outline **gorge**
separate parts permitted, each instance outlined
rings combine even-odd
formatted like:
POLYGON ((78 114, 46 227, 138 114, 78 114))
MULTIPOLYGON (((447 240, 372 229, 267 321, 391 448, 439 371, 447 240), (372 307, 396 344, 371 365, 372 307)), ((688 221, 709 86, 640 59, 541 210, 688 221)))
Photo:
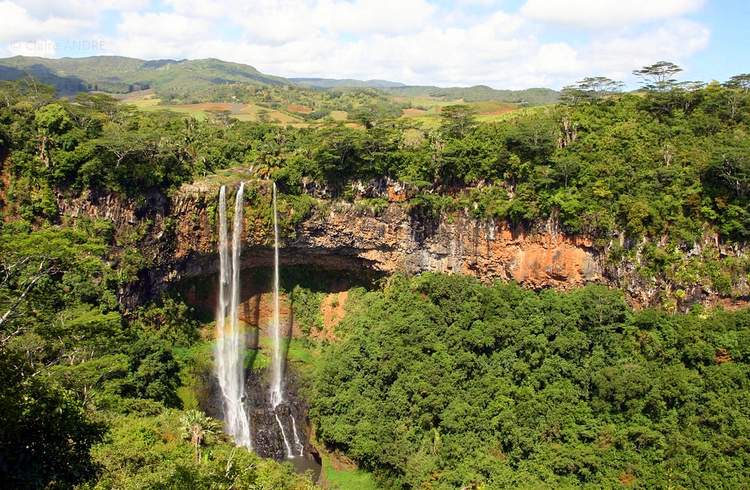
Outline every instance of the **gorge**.
MULTIPOLYGON (((298 374, 287 380, 284 374, 287 344, 294 337, 303 338, 292 311, 294 306, 280 294, 280 268, 301 268, 301 275, 315 276, 325 271, 340 275, 339 286, 331 281, 330 292, 358 283, 346 274, 377 277, 393 273, 415 273, 430 271, 476 275, 485 281, 514 280, 528 288, 572 290, 589 283, 613 285, 628 278, 628 267, 614 268, 607 262, 607 251, 585 237, 566 236, 550 221, 532 229, 515 228, 509 223, 474 219, 462 211, 436 219, 412 214, 400 201, 398 184, 384 183, 375 195, 389 198, 389 205, 375 213, 356 204, 335 201, 319 206, 290 226, 288 219, 294 210, 284 205, 280 213, 276 186, 268 181, 245 179, 218 186, 218 209, 215 205, 217 186, 186 186, 169 200, 159 198, 155 215, 140 214, 136 206, 125 201, 110 198, 100 201, 92 197, 60 204, 68 217, 106 217, 126 228, 145 223, 151 226, 141 244, 157 258, 169 258, 156 264, 140 283, 145 289, 128 293, 137 301, 171 287, 184 291, 189 303, 208 309, 216 293, 202 284, 218 271, 222 278, 222 236, 229 235, 223 229, 227 219, 221 201, 234 195, 236 205, 246 192, 249 197, 234 210, 232 231, 241 230, 242 255, 235 256, 232 247, 230 269, 241 273, 236 302, 229 316, 255 332, 247 336, 252 360, 264 353, 268 361, 261 369, 248 369, 244 387, 246 412, 254 451, 263 456, 292 461, 299 470, 312 469, 316 476, 320 471, 317 450, 311 446, 307 403, 299 394, 298 374), (167 225, 170 218, 178 222, 171 229, 167 225), (218 222, 211 214, 218 213, 218 222)), ((647 305, 662 299, 652 294, 661 287, 633 279, 632 302, 647 305)), ((226 407, 219 409, 209 401, 202 405, 208 414, 228 421, 229 411, 226 407)), ((684 303, 718 300, 715 294, 699 291, 684 303)), ((700 245, 708 250, 718 246, 709 240, 700 245)), ((234 435, 237 444, 245 440, 234 435)), ((218 297, 223 297, 220 281, 218 297)))
MULTIPOLYGON (((191 488, 373 490, 379 488, 744 488, 750 479, 748 427, 750 401, 750 172, 750 96, 741 77, 724 83, 601 95, 584 82, 556 105, 503 107, 478 101, 399 96, 365 90, 338 91, 217 84, 202 104, 206 119, 171 111, 199 104, 160 104, 145 93, 139 108, 95 91, 66 98, 28 80, 0 83, 0 478, 14 488, 148 489, 191 488), (279 114, 296 110, 295 123, 270 122, 246 97, 279 114), (222 110, 221 96, 236 97, 229 112, 222 110)), ((175 64, 158 62, 153 71, 171 73, 175 64)))

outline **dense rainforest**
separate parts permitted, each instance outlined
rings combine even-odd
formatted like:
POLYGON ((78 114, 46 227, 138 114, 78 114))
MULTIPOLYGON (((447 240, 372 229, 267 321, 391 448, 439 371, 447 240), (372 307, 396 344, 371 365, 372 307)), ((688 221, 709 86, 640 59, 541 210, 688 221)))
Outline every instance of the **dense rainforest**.
MULTIPOLYGON (((653 271, 663 271, 707 235, 730 247, 742 247, 750 234, 750 77, 738 76, 724 84, 651 86, 637 93, 600 92, 584 84, 566 91, 562 104, 515 110, 503 122, 479 123, 466 105, 446 106, 440 127, 428 128, 384 114, 364 114, 357 128, 341 124, 303 128, 235 121, 221 116, 204 122, 167 111, 144 113, 100 93, 58 99, 51 88, 26 80, 0 84, 0 213, 0 433, 0 473, 12 486, 38 488, 309 488, 313 482, 284 465, 232 447, 217 421, 203 415, 190 393, 192 379, 211 360, 198 317, 175 292, 130 309, 118 300, 149 263, 138 255, 136 235, 124 243, 107 220, 70 219, 59 215, 58 202, 82 194, 121 195, 147 206, 150 195, 171 195, 182 185, 231 167, 249 168, 260 178, 274 178, 289 203, 306 194, 347 200, 357 183, 386 177, 409 188, 408 209, 425 218, 455 211, 526 225, 553 219, 564 233, 587 235, 600 244, 622 237, 620 255, 632 253, 653 271)), ((309 370, 311 414, 320 442, 374 474, 382 486, 397 488, 624 486, 743 488, 750 477, 749 321, 747 312, 655 309, 633 311, 619 291, 593 286, 569 293, 527 291, 508 284, 483 285, 470 278, 428 274, 413 278, 393 276, 372 291, 354 293, 336 341, 317 340, 323 353, 309 370)), ((750 269, 745 259, 716 257, 707 262, 713 287, 727 296, 750 269)))
POLYGON ((386 177, 412 185, 416 191, 413 204, 433 210, 470 205, 476 213, 522 223, 557 215, 565 231, 607 237, 620 232, 636 238, 645 236, 690 242, 706 231, 707 226, 727 240, 742 241, 750 234, 747 200, 750 115, 750 90, 744 82, 687 89, 680 85, 660 91, 567 98, 569 103, 510 112, 506 123, 477 124, 468 108, 460 105, 444 108, 442 126, 435 129, 414 128, 408 121, 389 119, 364 120, 361 129, 334 123, 326 127, 302 128, 226 120, 199 121, 166 111, 154 113, 140 112, 101 94, 83 94, 70 101, 56 100, 50 88, 23 82, 4 82, 2 89, 0 148, 12 156, 4 165, 5 174, 13 177, 4 193, 5 206, 12 204, 25 219, 55 219, 55 192, 73 194, 88 190, 137 196, 155 190, 164 192, 218 169, 239 165, 252 166, 259 176, 272 176, 289 193, 300 193, 311 181, 326 187, 333 195, 346 197, 348 182, 386 177))
POLYGON ((750 357, 750 316, 747 310, 736 313, 696 311, 675 316, 656 310, 631 311, 620 292, 593 285, 565 294, 549 291, 539 294, 508 284, 482 285, 474 278, 428 274, 414 278, 392 277, 382 291, 363 293, 350 306, 350 314, 339 328, 345 338, 326 351, 319 374, 313 414, 321 439, 376 473, 389 488, 612 488, 632 485, 643 488, 744 488, 750 478, 750 357))

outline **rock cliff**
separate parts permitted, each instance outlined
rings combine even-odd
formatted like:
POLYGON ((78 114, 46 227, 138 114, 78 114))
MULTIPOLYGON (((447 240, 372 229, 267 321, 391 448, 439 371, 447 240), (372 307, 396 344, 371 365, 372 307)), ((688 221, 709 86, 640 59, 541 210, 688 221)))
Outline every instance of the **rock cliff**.
MULTIPOLYGON (((378 273, 439 271, 474 275, 483 280, 514 280, 527 287, 568 289, 592 282, 622 287, 628 291, 634 303, 645 305, 658 301, 666 290, 671 291, 683 287, 665 280, 642 278, 634 264, 625 262, 613 263, 606 247, 596 247, 589 238, 562 234, 551 220, 532 229, 511 226, 506 222, 471 218, 468 212, 455 212, 435 217, 420 217, 411 212, 401 192, 389 187, 382 192, 388 202, 375 212, 353 203, 324 201, 296 222, 283 238, 282 265, 309 265, 334 270, 366 270, 378 273)), ((136 290, 122 293, 137 302, 137 296, 150 295, 178 281, 215 273, 218 267, 216 251, 215 222, 217 186, 186 186, 169 198, 155 195, 140 203, 117 197, 84 195, 74 199, 59 199, 59 208, 64 219, 90 217, 110 220, 120 236, 138 230, 136 241, 119 240, 120 246, 138 248, 150 265, 142 271, 136 290)), ((252 197, 246 204, 245 240, 242 259, 244 268, 271 266, 273 258, 268 223, 254 213, 252 197)), ((720 296, 705 287, 690 285, 680 290, 685 303, 709 300, 720 296)), ((251 193, 257 203, 270 200, 267 183, 260 182, 251 193)))

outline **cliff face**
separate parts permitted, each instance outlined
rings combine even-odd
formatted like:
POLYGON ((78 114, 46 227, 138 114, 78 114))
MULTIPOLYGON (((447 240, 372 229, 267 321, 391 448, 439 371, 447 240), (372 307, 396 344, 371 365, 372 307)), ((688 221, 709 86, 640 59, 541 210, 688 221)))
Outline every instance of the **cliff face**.
POLYGON ((438 219, 423 221, 410 216, 403 205, 392 203, 376 217, 357 210, 354 205, 340 203, 323 216, 316 216, 302 223, 296 240, 288 245, 299 250, 309 249, 328 250, 339 255, 348 255, 364 261, 373 269, 387 273, 402 271, 410 273, 429 271, 471 274, 486 280, 496 279, 513 280, 533 288, 551 287, 568 288, 603 279, 597 253, 586 240, 562 235, 549 230, 534 232, 510 228, 507 223, 475 220, 460 214, 438 219))
MULTIPOLYGON (((474 275, 483 280, 514 280, 526 287, 568 289, 592 282, 622 287, 627 290, 635 303, 646 305, 659 300, 664 291, 680 287, 667 281, 641 278, 634 264, 623 262, 612 266, 607 250, 595 246, 588 238, 561 234, 552 221, 532 230, 512 227, 505 222, 472 219, 464 212, 427 218, 414 216, 403 202, 403 194, 388 188, 383 194, 390 202, 377 214, 354 204, 343 202, 327 203, 296 224, 293 233, 282 236, 281 265, 309 265, 334 270, 366 270, 378 273, 439 271, 474 275)), ((156 195, 139 204, 111 196, 98 198, 86 195, 76 199, 60 199, 59 208, 64 219, 80 217, 104 218, 113 222, 116 234, 127 235, 138 229, 137 240, 118 240, 120 247, 136 247, 151 266, 142 271, 136 289, 122 292, 134 302, 179 281, 215 273, 218 269, 215 223, 217 188, 187 186, 170 198, 156 195)), ((247 268, 271 266, 273 258, 269 225, 255 220, 248 208, 244 231, 243 267, 247 268)), ((682 291, 686 303, 706 300, 717 295, 700 287, 691 286, 682 291)))

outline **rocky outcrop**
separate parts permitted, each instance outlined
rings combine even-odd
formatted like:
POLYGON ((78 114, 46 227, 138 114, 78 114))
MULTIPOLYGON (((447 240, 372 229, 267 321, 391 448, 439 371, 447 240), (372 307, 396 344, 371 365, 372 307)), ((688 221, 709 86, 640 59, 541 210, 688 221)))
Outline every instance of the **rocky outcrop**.
MULTIPOLYGON (((379 274, 433 271, 474 275, 483 280, 513 280, 527 287, 569 289, 593 282, 621 287, 628 291, 634 302, 643 305, 659 301, 665 291, 679 290, 686 303, 718 297, 710 289, 694 285, 684 290, 669 281, 643 278, 634 262, 611 263, 607 248, 595 246, 589 238, 560 233, 553 220, 530 229, 500 221, 473 219, 467 211, 443 214, 438 217, 416 213, 404 202, 407 189, 391 185, 378 185, 357 190, 366 197, 380 197, 383 203, 377 211, 349 202, 325 200, 283 236, 282 265, 310 265, 332 270, 368 271, 379 274)), ((120 247, 136 247, 149 262, 135 288, 122 294, 135 302, 179 281, 215 273, 218 268, 215 226, 217 185, 186 186, 169 198, 156 194, 140 202, 115 197, 86 195, 73 199, 60 197, 59 208, 64 219, 90 217, 110 220, 114 225, 120 247), (126 236, 138 236, 129 243, 126 236)), ((245 268, 266 267, 272 265, 271 227, 252 213, 252 199, 247 202, 243 262, 245 268)), ((270 200, 270 187, 267 182, 255 182, 250 192, 259 204, 270 200)), ((322 191, 312 189, 311 194, 316 195, 322 191)))
POLYGON ((300 225, 297 239, 288 244, 289 248, 300 249, 330 250, 341 256, 350 256, 365 262, 374 270, 389 273, 401 271, 411 273, 430 271, 471 274, 486 280, 498 279, 515 281, 533 288, 553 287, 564 289, 603 279, 598 259, 599 255, 590 242, 582 238, 565 236, 548 230, 530 231, 520 228, 512 228, 505 222, 484 221, 473 219, 458 213, 438 219, 420 219, 410 215, 406 206, 392 203, 376 217, 362 212, 353 204, 339 203, 328 212, 305 221, 300 225))

